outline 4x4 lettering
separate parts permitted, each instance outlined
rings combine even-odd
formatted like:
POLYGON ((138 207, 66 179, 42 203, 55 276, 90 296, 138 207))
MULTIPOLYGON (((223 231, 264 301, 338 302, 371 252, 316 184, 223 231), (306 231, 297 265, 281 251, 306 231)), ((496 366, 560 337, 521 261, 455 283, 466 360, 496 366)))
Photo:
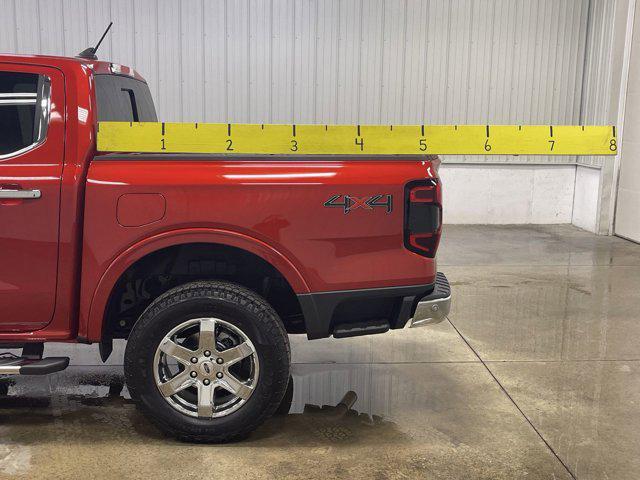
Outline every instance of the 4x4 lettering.
POLYGON ((344 214, 347 214, 354 210, 361 208, 365 210, 372 210, 378 207, 385 207, 387 213, 391 213, 393 209, 393 196, 389 194, 379 194, 367 197, 360 197, 339 194, 337 195, 332 195, 324 204, 325 207, 336 208, 341 208, 344 214))
POLYGON ((367 201, 367 203, 371 208, 376 207, 386 207, 387 213, 391 213, 393 209, 393 196, 388 194, 381 194, 379 195, 375 195, 371 197, 367 201))
POLYGON ((372 206, 369 205, 369 199, 366 197, 355 197, 347 196, 345 198, 351 201, 350 210, 354 210, 358 208, 368 209, 372 209, 372 206))
POLYGON ((350 202, 346 196, 344 197, 344 201, 340 202, 339 201, 342 195, 332 195, 325 203, 324 201, 324 206, 327 207, 334 208, 338 207, 343 209, 345 214, 349 212, 350 202))

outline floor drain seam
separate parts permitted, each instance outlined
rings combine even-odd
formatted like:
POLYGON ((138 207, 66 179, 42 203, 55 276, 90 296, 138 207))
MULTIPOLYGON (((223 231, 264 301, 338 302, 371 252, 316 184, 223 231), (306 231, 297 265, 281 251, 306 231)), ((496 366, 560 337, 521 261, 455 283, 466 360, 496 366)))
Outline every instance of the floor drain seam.
POLYGON ((447 316, 447 320, 468 347, 478 359, 502 391, 534 431, 564 468, 573 480, 577 480, 577 478, 567 464, 563 461, 550 444, 529 418, 502 384, 466 338, 462 334, 451 320, 447 316))

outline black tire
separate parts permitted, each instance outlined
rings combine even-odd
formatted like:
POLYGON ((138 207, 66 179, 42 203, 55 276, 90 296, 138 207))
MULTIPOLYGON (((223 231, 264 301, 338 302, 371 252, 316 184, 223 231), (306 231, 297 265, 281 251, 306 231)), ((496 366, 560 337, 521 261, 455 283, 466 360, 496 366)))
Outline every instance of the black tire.
POLYGON ((134 326, 127 343, 125 355, 125 376, 127 385, 133 399, 146 415, 164 432, 184 441, 221 443, 244 438, 272 415, 279 407, 287 389, 290 375, 290 348, 286 331, 278 315, 261 296, 237 284, 219 281, 198 281, 177 287, 160 296, 148 307, 134 326), (260 364, 260 373, 255 389, 244 405, 226 416, 214 418, 193 417, 180 412, 171 406, 162 395, 156 385, 154 374, 154 358, 157 347, 167 333, 185 321, 204 316, 215 317, 230 323, 238 328, 248 337, 255 347, 260 364))
POLYGON ((293 400, 294 386, 293 378, 294 377, 290 376, 287 388, 284 396, 278 408, 274 414, 280 416, 288 415, 290 411, 292 404, 293 400))

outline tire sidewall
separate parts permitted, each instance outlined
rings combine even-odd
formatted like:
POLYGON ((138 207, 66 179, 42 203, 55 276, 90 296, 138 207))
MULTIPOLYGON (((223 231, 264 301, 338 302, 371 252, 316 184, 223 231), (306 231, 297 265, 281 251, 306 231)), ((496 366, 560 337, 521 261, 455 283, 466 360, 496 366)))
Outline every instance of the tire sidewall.
POLYGON ((125 373, 133 398, 158 422, 180 435, 223 435, 227 432, 236 432, 272 414, 284 395, 289 377, 289 355, 286 335, 274 335, 273 321, 280 322, 277 316, 264 300, 263 308, 251 308, 251 302, 244 303, 234 295, 225 296, 200 294, 176 301, 171 295, 164 295, 168 302, 156 301, 144 312, 131 335, 126 349, 127 367, 125 373), (154 373, 156 349, 167 333, 184 322, 197 318, 217 318, 225 321, 240 329, 252 342, 257 352, 259 363, 259 374, 256 388, 247 401, 237 410, 225 416, 213 418, 197 418, 182 413, 171 406, 161 394, 156 384, 154 373))

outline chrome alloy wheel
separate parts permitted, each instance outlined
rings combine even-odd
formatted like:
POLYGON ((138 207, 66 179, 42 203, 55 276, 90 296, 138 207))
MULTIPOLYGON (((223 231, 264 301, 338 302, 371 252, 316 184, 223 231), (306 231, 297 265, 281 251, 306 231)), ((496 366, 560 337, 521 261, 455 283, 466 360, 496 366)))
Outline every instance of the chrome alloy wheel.
POLYGON ((171 330, 163 339, 156 350, 154 361, 154 373, 156 385, 164 398, 175 409, 190 416, 204 418, 212 418, 225 416, 239 409, 251 396, 257 385, 259 374, 259 363, 257 351, 247 336, 236 326, 220 319, 212 318, 198 318, 186 321, 171 330))

